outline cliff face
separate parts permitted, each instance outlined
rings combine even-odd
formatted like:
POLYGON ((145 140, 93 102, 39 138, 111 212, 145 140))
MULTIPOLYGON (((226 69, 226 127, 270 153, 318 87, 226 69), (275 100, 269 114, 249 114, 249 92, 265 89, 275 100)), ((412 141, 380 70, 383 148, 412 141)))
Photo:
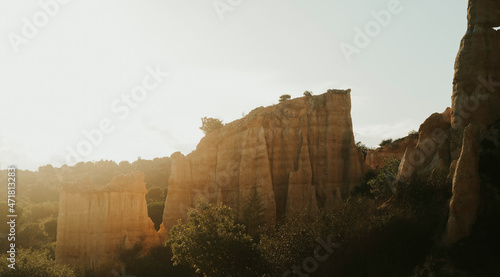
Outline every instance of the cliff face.
POLYGON ((477 137, 475 128, 472 124, 465 128, 463 142, 460 158, 457 163, 456 170, 453 179, 453 196, 450 202, 450 212, 447 227, 447 233, 445 237, 445 243, 449 245, 455 243, 460 239, 469 236, 476 219, 479 206, 480 194, 480 179, 478 165, 479 167, 479 155, 477 137))
POLYGON ((169 181, 169 190, 165 204, 163 224, 168 230, 180 219, 186 219, 187 210, 195 206, 199 197, 211 203, 220 202, 233 208, 237 215, 241 218, 245 210, 250 193, 256 190, 262 201, 264 211, 263 224, 273 224, 277 217, 284 215, 287 211, 309 209, 312 213, 321 208, 331 208, 354 188, 360 184, 363 177, 363 157, 354 142, 350 112, 350 91, 330 90, 325 94, 289 100, 274 106, 257 108, 248 115, 206 135, 199 143, 196 150, 187 156, 177 153, 173 155, 172 175, 169 181))
POLYGON ((365 162, 369 169, 376 170, 382 168, 385 164, 385 159, 392 158, 399 160, 402 159, 407 148, 410 147, 414 148, 417 142, 417 138, 409 136, 403 139, 384 146, 385 147, 380 147, 374 150, 369 150, 366 155, 365 162))
POLYGON ((419 127, 419 138, 416 146, 411 146, 407 147, 400 164, 398 175, 398 179, 409 179, 413 174, 418 173, 425 176, 431 176, 435 174, 442 174, 447 175, 450 164, 450 131, 451 109, 447 108, 443 113, 434 113, 419 127))
POLYGON ((453 185, 453 193, 450 204, 450 211, 444 243, 450 245, 462 238, 468 237, 482 206, 495 206, 500 198, 499 192, 500 185, 498 179, 492 177, 495 173, 491 170, 487 173, 491 160, 496 161, 497 157, 486 153, 500 153, 500 147, 494 143, 487 144, 480 141, 490 134, 488 139, 493 142, 500 141, 500 137, 491 136, 494 126, 500 123, 500 33, 492 28, 500 26, 500 1, 490 0, 469 0, 468 13, 468 24, 466 34, 462 40, 455 64, 455 74, 453 82, 452 107, 441 114, 433 114, 420 126, 418 145, 414 148, 408 147, 401 163, 398 174, 398 180, 407 179, 417 173, 421 176, 430 177, 436 173, 443 173, 453 185), (490 201, 481 198, 480 190, 490 201), (483 153, 483 161, 480 154, 483 153))
POLYGON ((58 263, 66 264, 76 267, 83 267, 98 268, 104 265, 116 264, 117 254, 123 249, 127 249, 140 242, 145 250, 161 243, 160 237, 154 228, 154 224, 148 216, 145 196, 146 192, 143 173, 135 172, 128 175, 117 176, 107 185, 103 187, 95 187, 89 178, 72 184, 65 184, 60 193, 56 251, 56 259, 58 263))
MULTIPOLYGON (((492 28, 500 26, 500 2, 492 0, 470 0, 468 10, 468 29, 461 43, 455 66, 455 75, 453 83, 452 108, 452 125, 458 134, 462 133, 464 128, 472 122, 481 131, 486 129, 500 119, 500 73, 500 32, 492 28)), ((459 158, 461 148, 459 144, 451 149, 454 160, 459 158)))

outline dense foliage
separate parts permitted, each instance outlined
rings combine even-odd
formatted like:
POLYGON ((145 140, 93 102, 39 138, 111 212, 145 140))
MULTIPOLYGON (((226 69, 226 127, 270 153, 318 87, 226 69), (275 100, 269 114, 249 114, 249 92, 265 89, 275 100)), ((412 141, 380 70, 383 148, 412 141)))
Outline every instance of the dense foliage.
POLYGON ((395 191, 396 187, 395 188, 396 178, 400 162, 399 160, 393 158, 384 159, 385 164, 383 168, 379 171, 377 175, 368 181, 367 184, 370 188, 370 193, 376 198, 387 198, 395 191))
POLYGON ((49 252, 42 250, 23 249, 18 251, 16 258, 15 270, 8 267, 7 253, 0 256, 0 276, 5 277, 25 277, 29 276, 52 277, 76 277, 75 273, 69 268, 63 265, 56 264, 54 260, 49 257, 49 252))
MULTIPOLYGON (((54 267, 55 251, 55 244, 57 233, 57 222, 59 203, 59 191, 63 183, 74 182, 90 175, 95 184, 99 186, 109 183, 113 177, 122 174, 126 174, 136 171, 144 172, 146 186, 149 190, 147 198, 149 203, 148 210, 157 228, 159 228, 163 211, 163 205, 170 175, 171 159, 167 157, 150 160, 139 159, 132 163, 125 161, 118 164, 113 161, 81 162, 73 166, 63 166, 59 168, 49 165, 40 167, 38 171, 16 170, 16 181, 17 179, 15 214, 17 214, 16 221, 16 250, 32 249, 19 251, 18 264, 20 269, 16 271, 18 275, 8 275, 4 272, 0 272, 0 276, 66 276, 65 269, 58 273, 59 267, 54 267), (40 269, 41 265, 53 267, 55 271, 44 271, 40 269), (23 264, 31 263, 33 267, 23 264), (35 274, 29 274, 25 272, 32 272, 35 274)), ((10 247, 4 235, 9 233, 8 224, 0 224, 0 249, 3 254, 10 247)), ((6 180, 0 183, 0 198, 7 200, 7 170, 0 170, 0 180, 6 180)), ((8 214, 8 203, 1 201, 0 210, 4 215, 8 214)), ((67 273, 68 277, 74 273, 67 273)), ((2 265, 2 269, 7 267, 2 265)), ((11 272, 7 274, 15 274, 11 272)))
POLYGON ((180 223, 172 228, 171 232, 171 237, 167 244, 172 248, 173 256, 172 260, 177 264, 183 264, 191 266, 195 268, 206 276, 210 277, 225 276, 258 276, 258 253, 255 245, 251 237, 245 233, 245 226, 235 223, 232 210, 228 207, 200 202, 197 207, 189 212, 187 224, 180 223))
POLYGON ((155 229, 158 230, 160 229, 160 223, 161 225, 163 219, 164 201, 157 201, 159 202, 154 202, 148 203, 148 215, 151 219, 155 225, 155 229))

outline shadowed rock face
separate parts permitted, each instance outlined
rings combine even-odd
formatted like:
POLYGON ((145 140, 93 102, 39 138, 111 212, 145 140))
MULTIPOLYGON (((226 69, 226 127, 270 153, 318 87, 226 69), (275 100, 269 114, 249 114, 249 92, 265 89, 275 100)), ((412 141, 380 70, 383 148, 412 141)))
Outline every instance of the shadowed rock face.
MULTIPOLYGON (((446 233, 444 237, 444 243, 448 245, 468 236, 475 222, 481 201, 479 192, 483 184, 487 184, 491 176, 485 176, 482 180, 479 170, 480 161, 479 154, 483 149, 478 144, 478 137, 482 137, 487 133, 492 133, 491 128, 500 121, 500 31, 496 31, 492 28, 500 26, 500 0, 470 0, 468 10, 468 24, 466 34, 462 40, 455 64, 455 74, 453 82, 452 109, 443 113, 441 117, 437 114, 432 115, 420 126, 428 132, 420 132, 419 141, 416 148, 408 147, 399 169, 398 180, 407 179, 416 173, 423 177, 431 176, 436 172, 446 173, 453 183, 453 194, 450 206, 450 211, 446 233), (427 140, 428 146, 424 145, 427 140)), ((489 193, 498 194, 490 189, 489 193)), ((496 195, 489 198, 495 200, 496 195)))
POLYGON ((497 0, 469 0, 468 17, 468 28, 472 27, 477 24, 482 24, 486 26, 495 27, 500 26, 500 2, 497 0))
POLYGON ((352 189, 361 184, 363 176, 363 157, 354 142, 350 112, 351 105, 350 90, 330 90, 325 94, 289 100, 274 106, 257 108, 248 115, 206 135, 199 143, 196 150, 187 156, 177 153, 173 155, 172 175, 169 181, 169 190, 165 204, 163 223, 168 231, 180 219, 185 220, 187 210, 195 206, 199 197, 211 203, 219 202, 232 207, 237 216, 241 218, 245 210, 250 193, 256 189, 264 207, 263 223, 270 225, 274 223, 277 217, 284 215, 287 211, 307 209, 314 212, 321 208, 332 208, 335 203, 347 195, 352 189))
POLYGON ((446 175, 450 164, 449 144, 450 128, 450 121, 451 109, 447 108, 443 113, 434 113, 419 127, 419 138, 416 146, 409 145, 406 150, 401 161, 397 179, 409 179, 413 174, 418 173, 425 176, 429 176, 439 171, 446 175))
POLYGON ((450 212, 447 227, 447 233, 445 237, 445 244, 450 245, 456 242, 461 238, 468 237, 476 220, 480 197, 480 179, 478 167, 479 163, 479 155, 477 134, 474 126, 471 123, 464 132, 463 144, 460 157, 458 161, 453 179, 453 196, 450 202, 450 212))
POLYGON ((416 171, 425 174, 429 173, 438 166, 442 169, 446 166, 450 166, 448 174, 453 177, 456 163, 461 153, 464 128, 470 124, 474 124, 479 132, 483 132, 500 119, 500 31, 496 31, 492 28, 500 25, 500 2, 495 0, 470 0, 468 10, 468 28, 462 40, 455 64, 455 73, 453 84, 451 115, 446 119, 448 127, 431 118, 436 116, 433 114, 421 127, 432 131, 428 133, 420 134, 417 155, 423 157, 420 162, 416 161, 410 162, 409 157, 416 150, 410 147, 405 155, 399 175, 408 177, 416 171), (434 129, 435 133, 444 131, 443 138, 447 141, 441 141, 440 145, 433 147, 434 151, 425 151, 422 142, 436 140, 430 135, 434 129), (435 156, 437 150, 440 154, 439 161, 435 156), (444 156, 450 155, 448 159, 444 156))
MULTIPOLYGON (((461 43, 455 66, 455 75, 453 83, 452 108, 452 126, 462 133, 464 128, 472 122, 481 132, 500 119, 500 31, 496 31, 492 28, 500 26, 500 2, 495 0, 470 0, 468 11, 468 29, 461 43)), ((458 158, 461 147, 457 146, 453 153, 454 159, 458 158)))
POLYGON ((117 176, 107 185, 103 187, 95 187, 90 178, 71 184, 64 185, 60 193, 59 210, 57 231, 56 258, 58 263, 70 265, 74 267, 81 267, 98 268, 104 265, 116 265, 118 255, 122 249, 128 249, 137 244, 142 244, 144 250, 161 244, 160 237, 154 228, 154 224, 148 216, 145 196, 146 192, 143 173, 136 172, 128 175, 117 176))

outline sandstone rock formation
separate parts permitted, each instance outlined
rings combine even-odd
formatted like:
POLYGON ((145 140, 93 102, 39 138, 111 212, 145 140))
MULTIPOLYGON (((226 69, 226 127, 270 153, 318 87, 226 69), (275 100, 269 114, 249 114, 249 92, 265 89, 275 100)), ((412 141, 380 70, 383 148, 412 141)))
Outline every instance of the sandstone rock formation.
POLYGON ((416 146, 409 146, 406 150, 401 161, 397 179, 408 179, 416 172, 422 175, 429 176, 438 172, 442 172, 446 175, 450 164, 449 143, 450 123, 451 109, 447 108, 442 114, 434 113, 419 127, 419 138, 416 146))
MULTIPOLYGON (((477 126, 479 131, 483 131, 500 119, 500 73, 500 32, 492 28, 500 26, 500 2, 493 0, 470 0, 468 10, 468 29, 461 43, 455 66, 455 76, 453 82, 452 109, 452 118, 451 122, 456 134, 461 134, 464 128, 471 123, 477 126)), ((453 159, 457 159, 460 152, 461 146, 452 146, 452 153, 453 159)))
POLYGON ((500 32, 493 29, 500 26, 500 2, 493 0, 469 0, 467 32, 461 42, 460 49, 455 62, 455 76, 453 82, 452 108, 441 115, 434 114, 422 124, 419 137, 419 142, 415 148, 409 147, 404 156, 398 172, 398 180, 408 179, 416 174, 422 177, 429 177, 438 172, 446 174, 453 182, 453 194, 450 206, 450 213, 444 242, 448 245, 468 236, 478 213, 478 206, 481 201, 479 194, 479 188, 481 181, 479 172, 481 163, 479 154, 482 149, 478 145, 478 138, 491 131, 490 129, 500 121, 500 32))
POLYGON ((480 193, 479 159, 479 155, 477 133, 474 126, 471 124, 465 129, 461 154, 457 164, 453 180, 453 196, 450 202, 450 212, 447 225, 447 232, 445 240, 446 244, 451 245, 460 239, 468 236, 475 222, 479 205, 480 193))
POLYGON ((373 150, 368 150, 365 159, 366 164, 369 169, 376 170, 382 168, 385 164, 385 159, 392 158, 399 160, 402 160, 404 155, 407 148, 413 148, 417 145, 418 138, 408 136, 403 139, 373 150))
POLYGON ((108 185, 101 187, 95 187, 90 178, 71 184, 64 185, 60 193, 56 251, 56 262, 77 267, 99 268, 104 265, 112 265, 117 263, 116 259, 122 249, 128 249, 137 244, 141 244, 144 250, 161 244, 162 240, 154 228, 154 224, 148 216, 145 196, 146 192, 143 173, 138 172, 115 177, 108 185))
POLYGON ((462 140, 464 128, 472 122, 477 128, 480 133, 500 119, 500 69, 500 33, 492 28, 500 25, 500 2, 492 0, 470 0, 468 10, 468 29, 461 43, 455 64, 455 74, 453 82, 452 107, 449 121, 450 127, 445 127, 444 123, 428 122, 434 115, 425 122, 422 126, 431 131, 435 131, 437 136, 444 138, 448 142, 444 141, 433 147, 434 151, 425 151, 424 146, 421 145, 423 141, 428 141, 432 145, 433 136, 428 134, 420 134, 419 143, 417 150, 409 148, 400 169, 399 177, 409 177, 415 170, 427 175, 439 165, 441 170, 448 172, 449 176, 453 176, 456 164, 462 148, 462 140), (450 169, 442 170, 447 165, 450 169), (435 156, 437 150, 440 157, 435 156), (449 151, 449 160, 446 156, 449 151))
POLYGON ((246 208, 245 203, 251 192, 256 189, 262 201, 264 210, 263 224, 273 225, 277 217, 283 216, 287 211, 308 209, 313 212, 320 208, 331 208, 357 186, 361 184, 364 168, 363 156, 355 145, 352 130, 350 90, 330 90, 326 93, 318 96, 309 96, 286 101, 274 106, 257 108, 248 115, 206 135, 199 143, 196 150, 187 156, 177 153, 173 155, 172 175, 169 181, 169 190, 165 204, 163 224, 168 231, 180 219, 185 220, 187 210, 195 206, 199 197, 211 203, 220 202, 233 208, 237 216, 241 217, 246 208))

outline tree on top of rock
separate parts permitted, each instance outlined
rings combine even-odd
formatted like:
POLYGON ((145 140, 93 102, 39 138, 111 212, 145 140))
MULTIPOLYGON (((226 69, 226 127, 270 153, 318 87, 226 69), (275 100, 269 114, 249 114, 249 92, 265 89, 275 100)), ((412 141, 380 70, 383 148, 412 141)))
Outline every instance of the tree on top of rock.
POLYGON ((281 103, 290 99, 291 99, 291 96, 288 94, 284 94, 280 96, 279 102, 281 103))
POLYGON ((201 117, 202 125, 200 128, 204 133, 204 134, 208 134, 210 132, 219 128, 223 127, 224 125, 222 122, 222 120, 215 118, 203 117, 202 119, 201 117))

